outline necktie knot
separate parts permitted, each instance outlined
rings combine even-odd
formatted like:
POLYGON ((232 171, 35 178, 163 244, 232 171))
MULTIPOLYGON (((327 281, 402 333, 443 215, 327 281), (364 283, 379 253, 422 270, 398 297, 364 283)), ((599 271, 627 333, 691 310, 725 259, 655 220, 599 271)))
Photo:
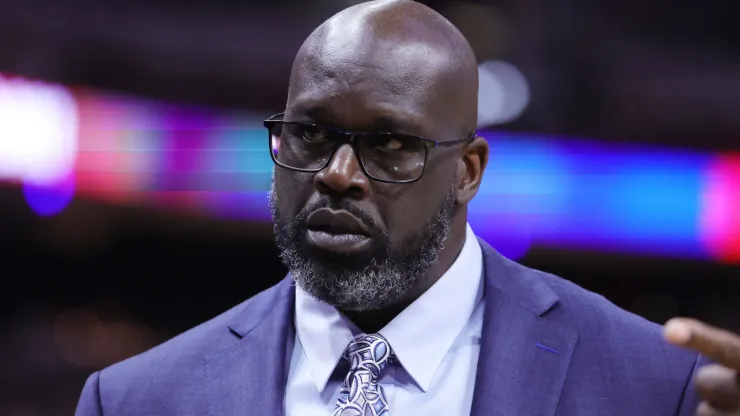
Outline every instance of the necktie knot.
POLYGON ((383 389, 379 383, 380 376, 387 366, 392 353, 390 346, 383 336, 377 334, 363 334, 352 340, 343 354, 343 358, 350 363, 350 368, 339 394, 336 407, 333 416, 362 416, 366 415, 389 416, 388 404, 383 389))
POLYGON ((372 374, 373 378, 377 380, 380 376, 383 370, 387 367, 389 359, 391 355, 391 349, 388 343, 382 335, 376 334, 364 334, 351 341, 344 353, 344 358, 350 362, 350 372, 366 370, 372 374))

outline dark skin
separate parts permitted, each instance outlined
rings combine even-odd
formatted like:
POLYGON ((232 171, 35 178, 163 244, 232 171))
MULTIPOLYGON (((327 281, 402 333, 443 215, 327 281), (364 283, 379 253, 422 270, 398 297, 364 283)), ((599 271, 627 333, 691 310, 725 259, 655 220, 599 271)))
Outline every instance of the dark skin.
MULTIPOLYGON (((477 115, 477 66, 472 52, 463 37, 445 20, 425 7, 413 2, 385 2, 382 8, 354 7, 346 10, 320 27, 304 44, 295 61, 285 119, 335 126, 347 131, 372 131, 406 133, 441 141, 462 139, 475 130, 477 115)), ((452 221, 452 232, 439 256, 439 262, 428 271, 402 299, 385 309, 359 313, 343 311, 354 323, 368 333, 377 332, 436 282, 455 260, 465 240, 468 203, 478 191, 488 156, 488 146, 486 140, 477 138, 470 144, 430 151, 423 177, 409 184, 388 184, 371 180, 363 172, 351 147, 346 145, 339 148, 327 168, 315 174, 306 174, 278 169, 275 176, 280 211, 293 215, 323 195, 350 201, 384 227, 393 244, 398 244, 421 228, 436 211, 454 179, 456 183, 458 209, 452 221)))
MULTIPOLYGON (((329 125, 348 131, 394 132, 411 134, 440 141, 461 139, 474 130, 477 122, 477 63, 468 43, 455 27, 429 8, 411 1, 386 0, 365 3, 344 10, 318 28, 303 45, 296 58, 292 72, 285 119, 329 125)), ((417 182, 406 184, 388 184, 374 181, 365 176, 351 147, 340 146, 327 168, 315 174, 276 169, 275 180, 280 212, 293 216, 323 196, 349 201, 380 224, 396 244, 419 229, 436 211, 454 180, 458 208, 452 220, 452 231, 435 265, 397 302, 381 310, 358 313, 342 311, 367 334, 377 332, 437 281, 456 259, 464 243, 468 204, 478 191, 489 156, 489 147, 483 139, 477 137, 473 142, 458 147, 435 149, 430 152, 424 174, 417 182)), ((700 369, 695 380, 696 389, 703 400, 696 415, 740 415, 740 336, 693 320, 677 319, 666 324, 665 335, 668 342, 700 352, 718 363, 700 369)))
POLYGON ((740 336, 731 332, 716 328, 696 320, 684 318, 674 318, 665 325, 665 339, 672 344, 697 351, 715 362, 702 368, 698 371, 694 381, 694 385, 702 400, 695 414, 702 416, 735 416, 740 415, 740 336))

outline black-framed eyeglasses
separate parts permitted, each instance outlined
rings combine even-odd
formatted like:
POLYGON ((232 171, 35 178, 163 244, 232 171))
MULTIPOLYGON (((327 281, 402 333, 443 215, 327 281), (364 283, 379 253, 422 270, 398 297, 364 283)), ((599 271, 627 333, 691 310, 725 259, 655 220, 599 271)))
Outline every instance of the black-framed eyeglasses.
POLYGON ((265 120, 264 124, 269 133, 270 156, 277 166, 296 171, 316 173, 326 168, 339 147, 344 144, 351 145, 363 171, 370 178, 377 181, 389 183, 408 183, 416 181, 422 176, 426 165, 429 150, 438 147, 449 147, 470 142, 475 139, 475 132, 465 139, 442 142, 407 134, 389 133, 353 133, 311 123, 288 121, 283 120, 284 113, 279 113, 265 120))

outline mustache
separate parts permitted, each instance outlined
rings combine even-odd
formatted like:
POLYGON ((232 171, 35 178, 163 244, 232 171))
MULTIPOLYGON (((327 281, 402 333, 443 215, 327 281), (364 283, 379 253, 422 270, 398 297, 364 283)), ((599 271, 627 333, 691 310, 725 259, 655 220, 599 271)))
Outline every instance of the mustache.
POLYGON ((334 210, 344 210, 354 216, 362 222, 374 236, 386 236, 387 234, 374 218, 346 200, 334 200, 330 198, 322 198, 301 210, 294 220, 302 229, 307 229, 307 219, 309 215, 319 209, 326 208, 334 210))

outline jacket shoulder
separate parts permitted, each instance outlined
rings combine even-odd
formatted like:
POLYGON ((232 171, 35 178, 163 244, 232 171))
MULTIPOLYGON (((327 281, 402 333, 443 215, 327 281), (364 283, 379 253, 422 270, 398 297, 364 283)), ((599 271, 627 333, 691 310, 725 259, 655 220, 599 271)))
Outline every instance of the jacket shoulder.
POLYGON ((176 397, 198 397, 201 393, 205 358, 229 346, 243 334, 236 332, 244 330, 248 331, 259 323, 269 311, 277 299, 287 294, 286 286, 291 283, 284 281, 254 296, 219 315, 147 351, 115 364, 100 371, 98 382, 100 393, 100 401, 105 410, 118 414, 117 410, 129 408, 166 409, 170 412, 177 407, 177 403, 168 403, 176 397))
POLYGON ((684 384, 691 373, 698 357, 695 352, 676 347, 668 343, 663 336, 663 326, 619 307, 601 295, 588 290, 558 276, 548 273, 520 266, 529 274, 545 283, 555 294, 560 301, 547 313, 545 317, 575 330, 578 334, 578 345, 576 350, 582 353, 573 357, 580 358, 586 355, 594 359, 594 365, 611 364, 620 371, 645 379, 663 380, 668 379, 684 384))

